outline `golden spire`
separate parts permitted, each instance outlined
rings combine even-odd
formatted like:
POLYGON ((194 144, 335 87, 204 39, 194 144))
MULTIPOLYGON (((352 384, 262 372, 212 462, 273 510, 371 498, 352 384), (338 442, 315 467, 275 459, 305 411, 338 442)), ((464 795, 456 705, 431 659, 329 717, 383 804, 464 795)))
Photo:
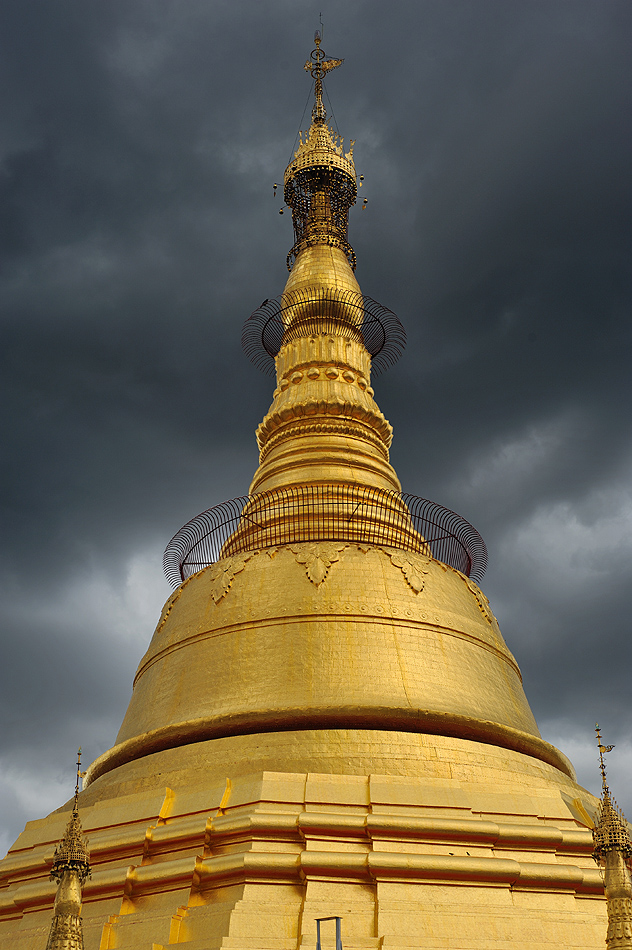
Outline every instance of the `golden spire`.
MULTIPOLYGON (((348 216, 350 206, 354 204, 357 196, 356 174, 353 159, 353 140, 347 153, 344 152, 342 138, 326 125, 326 113, 322 99, 322 80, 326 73, 342 64, 342 59, 326 59, 320 47, 321 38, 318 30, 315 37, 316 46, 304 68, 310 72, 315 81, 315 102, 312 112, 312 122, 309 132, 299 132, 299 145, 285 172, 284 181, 284 198, 292 213, 296 241, 288 256, 289 270, 301 251, 319 244, 339 248, 354 269, 355 255, 347 240, 348 216)), ((360 292, 352 276, 348 276, 345 289, 360 292)))
POLYGON ((370 382, 371 356, 366 347, 363 330, 370 317, 354 274, 355 254, 347 239, 349 208, 356 202, 357 186, 352 147, 345 154, 342 140, 325 123, 326 115, 322 101, 322 80, 325 74, 341 64, 342 60, 326 59, 316 32, 316 45, 306 66, 315 80, 315 103, 309 132, 301 132, 299 145, 284 174, 284 199, 292 211, 295 242, 288 256, 289 277, 281 298, 279 310, 284 332, 276 359, 277 385, 272 406, 257 431, 261 462, 250 488, 251 493, 309 484, 359 484, 380 490, 399 492, 400 484, 387 456, 393 431, 374 400, 370 382))
POLYGON ((58 883, 54 907, 54 914, 48 939, 46 950, 84 950, 81 920, 82 888, 90 873, 89 855, 78 812, 78 805, 81 756, 81 748, 78 752, 75 793, 72 812, 63 837, 55 851, 50 877, 58 883))
POLYGON ((284 199, 292 211, 295 242, 287 258, 290 274, 275 312, 282 330, 275 361, 277 382, 272 405, 256 431, 261 460, 250 486, 251 499, 242 510, 240 524, 221 550, 224 557, 253 545, 255 536, 270 539, 279 531, 297 533, 311 543, 324 532, 328 540, 348 535, 350 524, 382 543, 428 553, 427 542, 414 527, 408 508, 400 496, 401 486, 388 457, 393 430, 377 405, 371 383, 372 356, 380 350, 370 349, 371 327, 379 326, 378 336, 386 344, 388 328, 380 315, 388 312, 362 294, 354 274, 355 254, 347 239, 349 211, 358 194, 351 140, 349 151, 345 153, 342 140, 325 122, 326 115, 322 101, 322 78, 343 61, 325 58, 318 31, 315 48, 305 68, 315 78, 315 101, 309 133, 301 132, 299 145, 284 174, 284 199), (301 500, 306 491, 309 510, 303 510, 301 500))
POLYGON ((304 67, 304 69, 310 73, 315 82, 315 102, 312 112, 312 118, 315 123, 324 123, 326 117, 326 113, 322 99, 322 81, 327 72, 341 65, 345 61, 342 59, 325 59, 325 53, 320 49, 321 39, 321 33, 317 30, 314 37, 316 45, 304 67))
POLYGON ((624 817, 611 795, 607 780, 604 755, 613 749, 614 745, 603 745, 600 727, 596 724, 595 732, 597 736, 602 780, 602 795, 598 821, 593 833, 595 857, 599 860, 604 858, 610 851, 619 851, 628 861, 632 856, 632 846, 624 817))
POLYGON ((595 860, 605 868, 604 884, 608 907, 608 929, 605 943, 610 950, 632 950, 632 886, 628 864, 632 854, 632 845, 624 816, 611 795, 607 781, 604 755, 614 749, 613 745, 603 745, 600 727, 596 725, 602 783, 602 795, 597 824, 593 830, 594 852, 595 860))

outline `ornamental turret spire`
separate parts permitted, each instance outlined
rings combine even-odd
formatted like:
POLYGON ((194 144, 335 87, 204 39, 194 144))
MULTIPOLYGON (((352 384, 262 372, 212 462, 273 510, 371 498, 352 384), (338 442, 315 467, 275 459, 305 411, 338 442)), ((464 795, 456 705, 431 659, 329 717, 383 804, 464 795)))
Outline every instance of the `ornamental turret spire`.
POLYGON ((81 754, 81 748, 78 753, 75 794, 72 812, 63 837, 56 849, 50 875, 58 884, 54 907, 54 914, 48 939, 46 950, 83 950, 84 945, 81 920, 82 888, 90 873, 89 854, 78 812, 78 806, 81 754))
POLYGON ((606 940, 607 950, 632 950, 632 886, 628 864, 632 855, 632 845, 624 816, 612 798, 607 781, 604 755, 614 749, 613 745, 603 745, 600 728, 597 724, 595 731, 597 735, 602 781, 602 794, 597 825, 593 830, 594 850, 595 860, 605 868, 604 882, 606 898, 608 903, 608 927, 606 940))
MULTIPOLYGON (((312 123, 308 132, 299 132, 299 146, 285 171, 284 180, 284 199, 292 211, 295 241, 286 261, 290 270, 301 251, 308 247, 321 244, 341 249, 351 266, 355 270, 355 255, 347 240, 349 208, 355 203, 357 195, 356 175, 353 159, 353 139, 345 154, 342 140, 326 123, 326 113, 322 98, 322 81, 327 72, 341 65, 343 59, 326 59, 320 47, 320 33, 316 32, 316 46, 304 68, 310 72, 315 82, 315 101, 312 113, 312 123)), ((347 279, 348 289, 359 290, 355 281, 347 279)))
POLYGON ((397 318, 362 294, 354 273, 356 258, 348 239, 348 214, 358 195, 352 143, 345 153, 343 141, 327 124, 322 97, 322 81, 325 74, 343 63, 341 59, 326 59, 317 31, 316 44, 305 67, 315 80, 315 99, 309 131, 299 133, 299 144, 284 174, 284 199, 292 211, 295 241, 287 260, 290 274, 282 295, 273 305, 268 301, 253 315, 255 327, 277 320, 281 333, 275 349, 277 384, 272 405, 257 432, 261 463, 250 486, 253 493, 305 485, 363 485, 370 489, 399 492, 400 484, 388 458, 393 431, 375 401, 370 379, 372 358, 384 346, 390 333, 401 344, 405 335, 397 318), (378 332, 371 340, 371 327, 378 332))

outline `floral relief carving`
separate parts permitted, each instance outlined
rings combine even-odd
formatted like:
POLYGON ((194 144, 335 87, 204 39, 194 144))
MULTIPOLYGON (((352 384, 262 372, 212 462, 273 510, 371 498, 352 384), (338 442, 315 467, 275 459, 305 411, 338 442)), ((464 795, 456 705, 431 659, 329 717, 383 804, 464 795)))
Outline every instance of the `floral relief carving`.
POLYGON ((613 915, 626 915, 632 919, 632 898, 622 897, 624 898, 611 898, 609 902, 609 907, 613 915))
POLYGON ((65 914, 63 915, 59 914, 53 918, 47 946, 61 946, 70 950, 82 950, 83 946, 82 924, 80 916, 65 914))
POLYGON ((192 575, 182 582, 182 583, 171 596, 168 600, 163 609, 163 612, 156 628, 154 635, 156 635, 162 628, 165 624, 175 604, 180 597, 184 589, 189 583, 195 575, 192 575))
MULTIPOLYGON (((617 899, 610 899, 608 903, 608 912, 609 918, 607 936, 608 943, 615 941, 629 941, 632 936, 632 924, 629 917, 629 910, 616 907, 617 899)), ((618 900, 626 900, 624 898, 618 900)))
MULTIPOLYGON (((306 423, 298 424, 294 423, 289 431, 283 430, 259 440, 260 454, 260 461, 263 462, 267 457, 272 449, 281 442, 286 441, 290 432, 292 435, 319 434, 357 435, 357 427, 344 423, 310 421, 306 423)), ((366 430, 363 434, 363 439, 374 445, 388 458, 386 450, 392 440, 366 430)))
POLYGON ((209 571, 210 587, 211 595, 215 603, 218 603, 226 594, 230 588, 234 579, 235 575, 243 570, 250 559, 254 556, 256 552, 249 552, 242 555, 238 555, 225 559, 219 561, 210 567, 209 571))
POLYGON ((382 549, 389 557, 393 565, 400 568, 408 584, 415 593, 420 593, 424 587, 430 559, 428 556, 405 551, 388 549, 382 549))
POLYGON ((475 598, 481 613, 490 625, 498 624, 492 611, 487 598, 476 584, 465 575, 460 572, 458 572, 463 579, 466 585, 475 598))
POLYGON ((304 565, 308 579, 318 587, 326 578, 332 563, 338 561, 341 553, 348 545, 344 543, 322 542, 312 542, 289 546, 289 550, 295 555, 297 563, 304 565))

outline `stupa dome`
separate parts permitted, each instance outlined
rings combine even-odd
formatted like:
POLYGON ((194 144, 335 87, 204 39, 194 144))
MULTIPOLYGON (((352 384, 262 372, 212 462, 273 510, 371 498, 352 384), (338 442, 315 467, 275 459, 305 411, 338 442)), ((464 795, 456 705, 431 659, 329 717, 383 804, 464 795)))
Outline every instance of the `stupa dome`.
MULTIPOLYGON (((91 767, 89 781, 129 760, 189 742, 265 732, 350 728, 381 730, 389 730, 463 736, 526 752, 573 774, 564 757, 541 739, 525 697, 517 664, 506 645, 484 595, 474 581, 429 556, 382 546, 322 541, 289 545, 225 557, 182 583, 166 606, 149 649, 140 664, 129 709, 114 747, 91 767), (172 687, 186 682, 187 690, 172 687)), ((291 772, 315 767, 309 744, 296 747, 291 772)), ((374 768, 375 748, 355 758, 354 773, 374 768)), ((274 750, 260 767, 275 768, 274 750)))

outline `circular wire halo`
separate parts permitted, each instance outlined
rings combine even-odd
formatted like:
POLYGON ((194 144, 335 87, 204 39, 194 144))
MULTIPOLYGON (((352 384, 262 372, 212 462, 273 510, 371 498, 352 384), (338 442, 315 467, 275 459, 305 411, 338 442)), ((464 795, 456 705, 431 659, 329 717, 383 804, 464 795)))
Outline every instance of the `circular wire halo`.
POLYGON ((405 348, 406 333, 397 316, 368 296, 350 291, 340 291, 328 288, 296 291, 263 301, 245 322, 242 332, 242 347, 247 356, 261 371, 272 376, 275 371, 275 359, 283 344, 299 337, 331 333, 356 339, 359 334, 372 359, 372 372, 378 375, 396 362, 405 348), (288 312, 302 311, 305 315, 288 321, 288 312))

